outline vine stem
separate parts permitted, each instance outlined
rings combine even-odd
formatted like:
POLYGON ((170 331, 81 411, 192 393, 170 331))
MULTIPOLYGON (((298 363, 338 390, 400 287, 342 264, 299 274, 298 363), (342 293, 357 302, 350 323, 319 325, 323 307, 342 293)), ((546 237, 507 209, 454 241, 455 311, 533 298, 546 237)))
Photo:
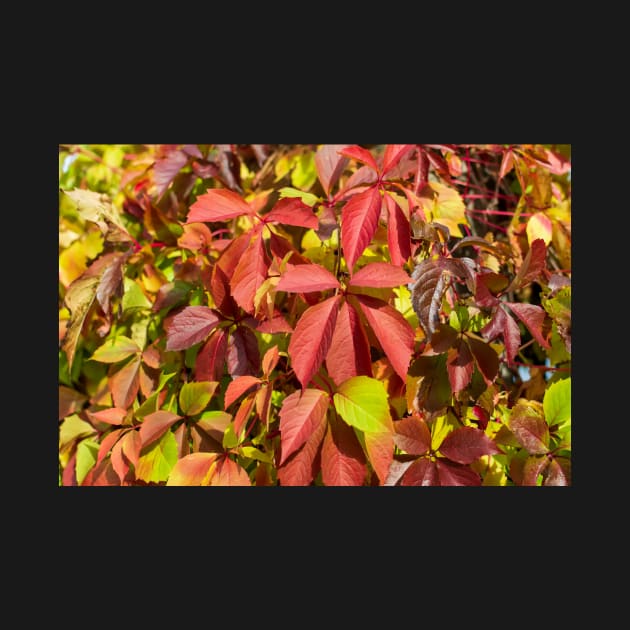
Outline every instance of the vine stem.
POLYGON ((80 146, 74 145, 66 145, 62 144, 58 146, 68 150, 71 153, 80 153, 93 160, 104 165, 109 168, 114 172, 120 175, 124 175, 124 171, 122 168, 109 165, 97 154, 91 151, 80 146))

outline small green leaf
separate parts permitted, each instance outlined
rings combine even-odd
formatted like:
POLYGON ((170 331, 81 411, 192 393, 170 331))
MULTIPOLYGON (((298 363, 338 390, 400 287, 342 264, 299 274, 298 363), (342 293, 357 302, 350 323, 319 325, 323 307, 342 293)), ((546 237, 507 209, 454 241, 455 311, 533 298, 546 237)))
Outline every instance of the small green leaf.
POLYGON ((559 425, 561 426, 570 421, 571 417, 571 377, 553 383, 546 391, 543 400, 543 407, 546 421, 549 426, 559 425))
POLYGON ((177 460, 177 443, 172 431, 167 431, 160 439, 154 442, 145 449, 141 455, 136 466, 135 474, 137 478, 146 482, 159 482, 166 481, 177 460))
POLYGON ((304 190, 309 190, 312 186, 317 178, 317 173, 315 167, 314 154, 312 151, 308 151, 296 156, 295 165, 291 174, 291 183, 296 188, 304 190))
POLYGON ((59 445, 60 451, 67 445, 80 438, 90 436, 96 433, 96 431, 92 425, 81 419, 77 414, 73 414, 66 417, 60 426, 59 433, 59 445))
POLYGON ((235 447, 239 444, 239 439, 235 432, 233 422, 226 427, 223 437, 222 443, 223 449, 230 449, 235 447))
POLYGON ((218 385, 218 382, 210 381, 195 382, 185 383, 182 387, 179 394, 179 401, 180 407, 183 413, 189 416, 195 415, 201 413, 206 407, 210 401, 218 385))
POLYGON ((284 187, 278 190, 280 198, 300 198, 305 205, 312 207, 319 201, 318 197, 311 193, 306 192, 289 187, 284 187))
POLYGON ((116 363, 122 361, 131 356, 138 353, 142 350, 135 341, 123 335, 119 335, 103 342, 103 345, 99 346, 93 354, 91 360, 107 363, 116 363))
POLYGON ((357 376, 344 381, 339 387, 333 398, 336 410, 346 423, 363 431, 372 432, 393 432, 393 425, 389 409, 387 393, 382 381, 366 376, 357 376))
POLYGON ((256 460, 271 464, 272 460, 270 454, 264 453, 258 449, 254 447, 248 446, 244 446, 239 449, 240 454, 245 457, 251 459, 256 459, 256 460))
POLYGON ((91 439, 84 439, 77 445, 76 460, 76 466, 75 470, 78 486, 82 483, 88 473, 93 467, 96 461, 99 448, 99 444, 95 441, 91 439))
POLYGON ((122 305, 123 313, 133 309, 151 309, 152 304, 143 292, 138 283, 126 277, 124 279, 124 291, 122 299, 122 305))
POLYGON ((443 441, 449 433, 461 426, 454 415, 450 412, 436 418, 431 427, 431 450, 438 450, 443 441))

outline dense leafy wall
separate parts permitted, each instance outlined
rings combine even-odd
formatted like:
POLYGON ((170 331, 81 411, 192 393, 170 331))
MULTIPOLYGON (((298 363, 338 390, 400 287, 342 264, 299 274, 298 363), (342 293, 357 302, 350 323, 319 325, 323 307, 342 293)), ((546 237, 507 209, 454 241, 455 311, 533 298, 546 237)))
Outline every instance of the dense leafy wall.
POLYGON ((59 485, 571 485, 571 177, 569 145, 59 145, 59 485))

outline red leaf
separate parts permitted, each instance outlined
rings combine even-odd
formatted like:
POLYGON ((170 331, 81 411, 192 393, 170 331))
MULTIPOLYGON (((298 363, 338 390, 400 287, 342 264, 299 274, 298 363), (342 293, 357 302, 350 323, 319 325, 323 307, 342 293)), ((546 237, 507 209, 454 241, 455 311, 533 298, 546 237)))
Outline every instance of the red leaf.
POLYGON ((229 383, 226 389, 224 399, 224 409, 225 409, 243 394, 249 390, 255 385, 260 385, 261 382, 259 378, 247 375, 237 377, 229 383))
POLYGON ((527 451, 531 455, 543 454, 548 452, 549 436, 549 428, 543 416, 538 415, 527 404, 519 403, 512 410, 508 423, 508 427, 518 441, 527 451))
POLYGON ((125 455, 134 466, 136 466, 139 458, 142 447, 142 439, 139 432, 140 431, 132 430, 127 432, 122 440, 122 448, 125 455))
POLYGON ((351 275, 356 262, 370 242, 376 230, 380 213, 382 200, 378 187, 374 186, 354 195, 344 206, 342 210, 342 219, 341 238, 344 255, 351 275))
POLYGON ((381 485, 385 485, 393 459, 394 451, 394 437, 392 433, 386 432, 364 432, 365 447, 367 452, 368 459, 374 471, 379 479, 381 485))
POLYGON ((547 469, 544 474, 543 486, 571 486, 571 460, 563 457, 554 457, 551 460, 547 469))
POLYGON ((339 154, 365 164, 378 173, 378 167, 371 153, 367 150, 357 145, 353 145, 345 148, 338 152, 339 154))
POLYGON ((272 222, 301 227, 316 229, 318 228, 318 220, 312 209, 304 203, 298 198, 285 198, 279 200, 268 214, 264 215, 263 220, 266 223, 272 222))
POLYGON ((411 464, 402 478, 400 484, 402 486, 435 486, 439 485, 438 474, 436 463, 425 457, 422 457, 411 464))
POLYGON ((290 256, 288 259, 288 263, 296 265, 304 264, 308 264, 312 263, 309 259, 301 255, 286 238, 281 237, 271 232, 269 236, 269 246, 272 254, 280 260, 284 259, 289 252, 290 256))
POLYGON ((439 481, 441 486, 481 486, 481 477, 467 466, 438 459, 436 463, 439 481))
POLYGON ((394 459, 391 463, 386 479, 383 485, 388 486, 395 486, 408 469, 416 460, 406 461, 402 462, 394 459))
POLYGON ((172 472, 171 470, 171 477, 166 485, 187 486, 200 486, 208 474, 211 467, 217 460, 217 455, 214 453, 199 452, 192 453, 178 460, 172 472))
POLYGON ((243 215, 254 214, 254 212, 247 202, 238 194, 228 189, 212 189, 199 196, 191 206, 185 223, 200 222, 216 222, 225 221, 243 215))
POLYGON ((221 455, 218 459, 210 478, 210 486, 251 486, 251 482, 245 470, 237 463, 233 461, 227 456, 221 455))
POLYGON ((276 291, 297 292, 306 292, 321 291, 341 287, 335 276, 330 271, 319 265, 314 263, 306 265, 288 265, 276 287, 276 291))
POLYGON ((377 173, 370 167, 366 166, 362 166, 347 179, 344 184, 342 189, 337 193, 333 199, 336 202, 346 200, 367 187, 366 184, 371 184, 377 181, 377 173))
POLYGON ((113 407, 111 408, 95 412, 88 412, 90 416, 98 421, 107 423, 113 425, 121 425, 127 414, 127 410, 125 408, 113 407))
POLYGON ((479 370, 488 386, 492 384, 498 372, 499 366, 499 359, 497 354, 490 345, 472 337, 468 337, 467 340, 479 370))
POLYGON ((123 482, 130 467, 129 461, 124 457, 122 448, 123 440, 119 440, 113 447, 110 459, 112 467, 116 473, 120 481, 123 482))
POLYGON ((532 335, 541 346, 547 349, 551 347, 548 341, 542 336, 542 327, 546 314, 543 308, 536 305, 520 303, 508 303, 507 304, 525 325, 532 335))
POLYGON ((100 463, 104 457, 106 457, 109 452, 113 446, 125 433, 126 429, 114 429, 104 437, 102 439, 98 452, 96 462, 96 466, 100 463))
POLYGON ((386 174, 397 165, 403 156, 416 146, 412 144, 394 145, 386 145, 383 158, 382 175, 386 174))
POLYGON ((532 242, 528 251, 523 260, 523 262, 516 275, 505 292, 511 291, 525 284, 538 278, 544 271, 546 264, 546 257, 547 251, 545 243, 543 239, 537 238, 532 242))
POLYGON ((292 333, 293 329, 287 322, 282 315, 276 315, 271 319, 263 322, 257 326, 256 330, 262 333, 268 333, 272 334, 281 333, 292 333))
POLYGON ((368 322, 397 374, 405 381, 410 360, 414 349, 415 335, 410 325, 396 309, 380 300, 365 295, 357 295, 356 299, 360 302, 361 308, 368 322))
POLYGON ((219 312, 225 316, 234 316, 237 312, 237 306, 230 292, 230 285, 229 278, 225 271, 219 264, 214 264, 210 279, 210 291, 214 300, 215 305, 219 312))
POLYGON ((255 394, 251 393, 243 399, 234 418, 234 431, 237 436, 240 436, 241 430, 245 426, 255 402, 255 394))
POLYGON ((503 155, 502 160, 500 167, 498 178, 500 180, 512 169, 514 165, 513 154, 512 150, 508 149, 503 155))
POLYGON ((131 406, 138 393, 140 381, 139 378, 139 369, 142 359, 138 356, 122 367, 109 377, 108 384, 115 406, 121 408, 126 409, 131 406))
POLYGON ((76 391, 66 386, 60 385, 58 389, 58 419, 60 420, 70 414, 80 411, 84 403, 88 400, 87 396, 76 391))
POLYGON ((537 486, 537 481, 538 477, 547 467, 550 462, 546 455, 530 455, 524 462, 522 473, 522 478, 519 485, 526 486, 537 486))
POLYGON ((182 417, 168 411, 160 410, 145 416, 139 430, 142 446, 143 447, 161 437, 177 420, 182 417))
POLYGON ((337 317, 340 296, 335 296, 307 309, 302 315, 298 321, 288 346, 288 351, 294 371, 303 388, 305 388, 325 358, 331 343, 337 317))
POLYGON ((166 331, 166 351, 172 351, 185 350, 206 338, 220 320, 214 310, 204 306, 188 306, 176 314, 167 317, 164 321, 164 327, 166 331))
POLYGON ((303 445, 325 419, 329 402, 328 397, 324 392, 314 389, 305 389, 291 394, 284 399, 280 410, 281 456, 278 464, 282 466, 291 455, 303 445))
POLYGON ((319 448, 323 438, 327 426, 326 415, 323 414, 319 423, 308 438, 302 448, 294 454, 278 468, 277 475, 281 486, 306 486, 312 483, 319 470, 319 448))
POLYGON ((251 242, 234 271, 230 284, 232 291, 232 295, 239 306, 248 313, 254 314, 255 310, 254 301, 255 293, 265 280, 267 276, 267 271, 269 264, 265 251, 262 236, 260 234, 253 237, 251 242))
POLYGON ((469 464, 476 460, 483 455, 489 455, 501 453, 495 444, 482 430, 466 426, 451 431, 444 439, 439 448, 441 454, 451 460, 461 464, 469 464))
POLYGON ((329 375, 338 386, 350 377, 362 375, 372 376, 371 358, 368 339, 365 330, 355 309, 345 301, 344 301, 338 313, 336 323, 328 352, 326 356, 326 365, 329 375))
POLYGON ((506 314, 503 306, 499 306, 490 322, 479 331, 489 342, 498 336, 502 334, 504 342, 508 364, 512 364, 519 348, 521 339, 520 332, 518 325, 511 317, 506 314))
POLYGON ((178 150, 173 150, 165 157, 156 161, 154 165, 154 180, 156 187, 156 194, 159 199, 164 192, 175 177, 186 164, 188 160, 188 156, 183 152, 178 150))
POLYGON ((317 151, 314 158, 316 170, 320 181, 327 197, 330 195, 330 190, 338 180, 349 160, 341 156, 338 152, 349 145, 338 145, 332 144, 330 145, 322 145, 317 151))
POLYGON ((464 389, 470 382, 474 368, 473 357, 468 345, 464 340, 460 340, 457 347, 452 348, 448 351, 447 368, 450 383, 453 393, 457 393, 464 389))
POLYGON ((232 241, 224 251, 216 262, 216 266, 220 267, 227 278, 231 277, 236 267, 241 260, 245 251, 250 244, 252 236, 252 232, 245 232, 232 241))
POLYGON ((262 360, 262 366, 263 374, 268 378, 273 370, 276 366, 278 362, 280 357, 278 347, 277 345, 273 346, 267 350, 262 360))
POLYGON ((328 430, 322 444, 321 457, 322 477, 323 483, 327 486, 361 486, 366 478, 367 470, 364 453, 353 429, 343 422, 332 420, 328 426, 328 430))
POLYGON ((260 367, 260 356, 256 337, 252 331, 242 326, 238 326, 230 336, 227 345, 226 360, 229 373, 233 378, 247 374, 256 375, 260 367))
POLYGON ((476 286, 477 290, 475 296, 475 301, 477 305, 487 308, 492 308, 501 300, 494 294, 507 287, 507 281, 501 286, 499 283, 501 278, 505 280, 505 276, 492 272, 476 275, 476 286), (493 290, 500 287, 499 291, 493 290))
POLYGON ((195 381, 220 381, 224 373, 227 348, 227 334, 225 329, 217 329, 201 347, 196 355, 195 364, 195 381))
POLYGON ((389 194, 385 194, 384 197, 388 213, 388 229, 387 234, 390 257, 393 264, 399 266, 403 266, 407 261, 411 254, 411 242, 410 237, 411 231, 409 221, 396 201, 389 194))
POLYGON ((425 421, 416 415, 412 415, 404 418, 394 423, 395 433, 393 438, 396 445, 402 450, 411 455, 416 455, 420 456, 428 453, 431 445, 431 436, 430 431, 425 421))
POLYGON ((388 288, 398 287, 402 285, 406 285, 412 280, 404 270, 400 268, 385 262, 373 262, 366 265, 354 274, 348 286, 363 287, 388 288))

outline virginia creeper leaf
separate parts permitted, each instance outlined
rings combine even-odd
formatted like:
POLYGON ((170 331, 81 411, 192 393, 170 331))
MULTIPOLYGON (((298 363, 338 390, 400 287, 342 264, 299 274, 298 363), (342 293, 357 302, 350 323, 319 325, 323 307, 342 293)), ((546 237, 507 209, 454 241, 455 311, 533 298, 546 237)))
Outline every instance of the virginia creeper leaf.
POLYGON ((220 455, 217 460, 211 472, 209 483, 210 486, 251 486, 251 483, 245 470, 238 464, 225 455, 220 455))
POLYGON ((167 480, 171 471, 178 460, 177 457, 177 444, 175 438, 171 432, 167 431, 160 439, 152 443, 143 453, 138 460, 135 470, 136 478, 148 483, 153 482, 158 483, 167 480))
POLYGON ((123 360, 129 357, 140 352, 141 350, 134 340, 122 335, 119 335, 106 341, 96 349, 91 358, 93 360, 106 363, 115 363, 123 360))
POLYGON ((127 414, 127 410, 123 408, 113 407, 111 408, 89 413, 89 415, 94 419, 98 421, 113 425, 121 425, 127 414))
POLYGON ((71 388, 61 385, 58 387, 58 419, 62 419, 71 414, 81 410, 88 397, 71 388))
POLYGON ((383 157, 382 174, 384 176, 395 167, 404 155, 416 146, 412 144, 405 144, 400 145, 392 144, 386 145, 383 157))
POLYGON ((378 222, 382 200, 378 188, 374 186, 360 193, 355 194, 350 200, 346 202, 342 210, 342 218, 341 241, 346 262, 351 274, 357 261, 374 236, 378 222))
POLYGON ((538 278, 545 268, 547 251, 545 243, 542 239, 538 238, 532 242, 528 251, 524 258, 522 263, 506 292, 508 292, 518 288, 525 284, 538 278))
POLYGON ((123 455, 123 440, 121 440, 116 443, 112 449, 110 460, 112 467, 116 473, 121 483, 123 482, 130 468, 129 460, 123 455))
POLYGON ((251 314, 255 313, 254 302, 254 298, 257 290, 265 280, 267 276, 267 270, 269 265, 263 242, 262 235, 253 236, 251 243, 245 251, 241 260, 236 267, 230 282, 231 292, 233 297, 237 303, 242 309, 251 314))
POLYGON ((314 158, 317 174, 326 196, 330 195, 331 188, 335 185, 342 173, 349 160, 338 153, 349 145, 340 145, 330 144, 328 145, 322 145, 317 151, 314 158))
POLYGON ((414 349, 415 339, 415 334, 408 322, 396 309, 382 301, 369 296, 357 295, 356 298, 360 304, 361 309, 395 371, 403 380, 406 378, 408 366, 414 349))
POLYGON ((250 215, 255 213, 247 202, 237 193, 227 189, 212 189, 199 196, 191 206, 185 223, 202 222, 216 222, 225 221, 243 215, 250 215))
POLYGON ((220 381, 224 372, 227 347, 227 333, 225 329, 217 329, 201 347, 197 354, 195 361, 195 380, 200 381, 220 381))
POLYGON ((539 212, 531 216, 528 221, 526 231, 527 237, 530 244, 534 242, 537 239, 541 239, 547 247, 552 242, 553 226, 551 219, 545 214, 539 212))
POLYGON ((521 340, 520 331, 518 325, 513 318, 506 314, 503 306, 501 305, 496 310, 495 314, 488 324, 481 329, 481 333, 489 342, 498 336, 502 335, 504 342, 508 364, 512 364, 519 348, 521 340))
POLYGON ((352 428, 345 423, 333 420, 329 423, 327 432, 322 443, 321 456, 322 480, 326 486, 362 486, 367 473, 364 453, 352 428))
POLYGON ((488 386, 492 384, 498 372, 499 366, 499 358, 496 352, 490 345, 472 337, 468 337, 467 340, 478 368, 488 386))
POLYGON ((218 385, 219 382, 203 381, 184 383, 181 388, 179 394, 179 403, 182 413, 186 415, 191 416, 201 413, 208 405, 218 385))
POLYGON ((146 415, 139 429, 139 433, 143 447, 159 438, 177 421, 182 417, 168 411, 160 410, 153 413, 146 415))
POLYGON ((127 432, 121 440, 122 447, 122 451, 129 461, 136 467, 142 448, 142 439, 139 432, 140 431, 132 430, 127 432))
POLYGON ((506 303, 525 325, 532 335, 541 346, 550 350, 550 345, 546 338, 542 335, 542 327, 546 314, 543 308, 539 306, 531 304, 506 302, 506 303))
POLYGON ((167 317, 164 322, 164 327, 166 331, 166 351, 172 351, 184 350, 205 339, 214 328, 218 324, 220 320, 215 311, 205 306, 189 306, 174 315, 167 317))
POLYGON ((340 385, 333 397, 335 409, 348 424, 366 432, 382 432, 386 431, 393 432, 393 426, 390 413, 387 394, 383 382, 367 376, 357 376, 349 379, 340 385))
POLYGON ((356 310, 345 300, 338 313, 336 323, 328 352, 326 356, 326 365, 328 373, 337 386, 353 376, 372 376, 372 366, 368 338, 356 310))
POLYGON ((429 429, 425 421, 416 415, 410 415, 394 423, 395 433, 393 437, 396 446, 410 455, 416 455, 420 456, 428 453, 431 445, 431 437, 429 429))
POLYGON ((436 463, 428 458, 422 457, 413 462, 408 468, 402 477, 400 483, 401 486, 435 486, 439 485, 438 473, 436 463))
POLYGON ((211 466, 216 462, 218 455, 214 453, 199 452, 192 453, 178 460, 173 467, 168 478, 166 486, 197 486, 208 485, 211 466))
POLYGON ((445 457, 455 462, 462 464, 469 464, 476 460, 483 455, 493 455, 501 452, 490 438, 482 430, 472 427, 466 426, 451 431, 444 439, 439 448, 440 453, 445 457))
POLYGON ((276 366, 279 360, 280 356, 278 348, 279 346, 275 345, 268 349, 263 357, 262 362, 262 366, 263 374, 268 378, 276 366))
POLYGON ((281 456, 278 464, 282 466, 291 455, 302 446, 317 429, 325 418, 328 405, 328 397, 324 392, 314 389, 306 389, 296 391, 285 398, 279 413, 280 419, 281 445, 281 456))
POLYGON ((512 410, 507 423, 508 427, 520 443, 527 451, 531 455, 543 454, 549 452, 549 431, 548 426, 543 416, 542 405, 538 404, 534 404, 535 400, 528 402, 520 402, 515 405, 512 410))
POLYGON ((334 275, 330 271, 319 265, 314 263, 306 265, 293 265, 287 264, 286 270, 282 275, 276 287, 276 291, 297 292, 304 292, 323 291, 328 289, 339 288, 340 284, 334 275))
POLYGON ((388 486, 395 486, 399 482, 401 478, 410 467, 416 460, 412 459, 408 461, 399 461, 395 459, 391 463, 388 473, 387 477, 383 485, 388 486))
POLYGON ((318 220, 311 207, 307 206, 300 198, 285 198, 279 200, 275 205, 270 212, 264 215, 263 219, 266 223, 270 222, 281 223, 287 225, 316 229, 318 228, 318 220))
POLYGON ((384 485, 387 479, 390 467, 393 461, 394 449, 394 438, 392 433, 388 432, 367 432, 363 434, 368 459, 381 484, 384 485))
POLYGON ((188 155, 182 151, 178 150, 172 150, 165 157, 157 160, 154 165, 154 180, 156 187, 156 194, 159 199, 179 172, 186 164, 188 160, 188 155))
POLYGON ((481 481, 479 474, 473 471, 467 466, 439 459, 436 462, 436 464, 439 481, 441 486, 481 486, 481 481))
POLYGON ((457 393, 464 389, 470 382, 474 368, 473 357, 467 342, 461 339, 455 348, 448 349, 447 362, 447 370, 452 392, 457 393))
POLYGON ((377 172, 379 170, 375 160, 371 153, 367 150, 357 145, 352 145, 344 148, 339 151, 340 155, 353 159, 368 166, 373 170, 377 172))
POLYGON ((364 287, 374 287, 381 288, 396 287, 408 284, 411 279, 404 270, 400 268, 385 262, 373 262, 366 265, 355 273, 349 283, 349 286, 364 287))
POLYGON ((257 339, 253 332, 249 329, 243 326, 238 326, 230 335, 227 343, 226 360, 228 371, 232 378, 248 374, 254 375, 260 370, 260 358, 257 339))
POLYGON ((541 475, 550 462, 545 454, 541 455, 530 455, 525 461, 523 467, 520 485, 525 486, 536 486, 537 484, 538 476, 541 475))
POLYGON ((109 377, 108 383, 108 387, 112 395, 114 406, 125 409, 129 408, 138 394, 140 382, 139 377, 139 370, 141 362, 140 355, 122 367, 109 377))
POLYGON ((224 409, 226 409, 236 400, 242 395, 256 385, 260 385, 262 381, 258 378, 250 375, 245 375, 241 376, 238 376, 228 384, 225 392, 224 401, 224 409))
POLYGON ((392 264, 401 267, 406 263, 411 254, 410 225, 409 221, 396 201, 391 195, 385 193, 384 198, 388 213, 387 234, 389 251, 392 264))
POLYGON ((551 427, 555 425, 561 425, 571 419, 571 377, 554 382, 549 386, 545 392, 543 400, 543 407, 547 424, 551 427))
POLYGON ((331 343, 337 317, 340 296, 335 296, 307 309, 299 319, 289 342, 288 351, 294 371, 303 388, 305 388, 322 363, 327 353, 331 343))
POLYGON ((564 457, 553 457, 544 473, 543 486, 567 486, 571 485, 571 460, 564 457))
POLYGON ((89 471, 94 467, 96 460, 99 447, 98 443, 93 440, 88 438, 83 440, 78 444, 76 454, 76 477, 78 485, 82 484, 89 471))

